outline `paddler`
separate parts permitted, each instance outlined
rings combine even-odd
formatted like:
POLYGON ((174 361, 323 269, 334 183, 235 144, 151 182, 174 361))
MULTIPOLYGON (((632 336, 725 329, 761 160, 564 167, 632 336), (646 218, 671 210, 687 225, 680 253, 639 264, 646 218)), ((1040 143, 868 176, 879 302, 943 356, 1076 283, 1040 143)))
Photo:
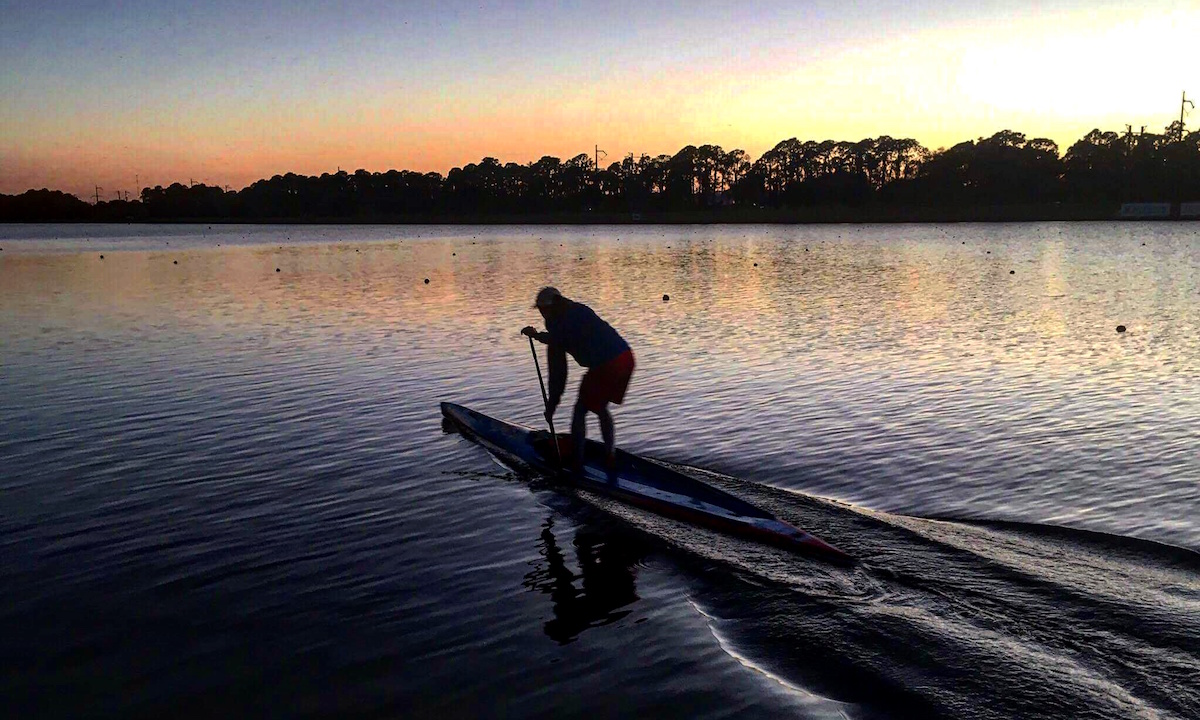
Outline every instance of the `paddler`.
POLYGON ((546 344, 549 370, 549 398, 545 413, 550 422, 565 390, 567 375, 566 355, 570 354, 578 364, 587 369, 582 379, 573 413, 571 428, 574 468, 577 472, 583 465, 586 433, 586 416, 589 411, 597 414, 606 450, 609 470, 614 466, 615 437, 613 420, 608 408, 609 403, 622 404, 635 364, 633 354, 627 342, 588 306, 565 297, 555 287, 544 287, 537 293, 535 305, 545 320, 546 332, 539 332, 530 325, 522 329, 522 334, 546 344))

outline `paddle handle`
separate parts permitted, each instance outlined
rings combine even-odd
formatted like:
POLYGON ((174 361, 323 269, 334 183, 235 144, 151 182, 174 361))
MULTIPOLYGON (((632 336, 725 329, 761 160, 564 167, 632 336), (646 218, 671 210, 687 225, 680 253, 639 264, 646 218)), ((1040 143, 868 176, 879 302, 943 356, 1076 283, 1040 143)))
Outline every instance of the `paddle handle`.
POLYGON ((549 414, 549 403, 548 396, 538 360, 533 338, 529 336, 529 342, 540 386, 544 409, 550 432, 551 440, 554 447, 559 466, 563 468, 563 463, 561 455, 561 451, 555 431, 552 418, 549 414))

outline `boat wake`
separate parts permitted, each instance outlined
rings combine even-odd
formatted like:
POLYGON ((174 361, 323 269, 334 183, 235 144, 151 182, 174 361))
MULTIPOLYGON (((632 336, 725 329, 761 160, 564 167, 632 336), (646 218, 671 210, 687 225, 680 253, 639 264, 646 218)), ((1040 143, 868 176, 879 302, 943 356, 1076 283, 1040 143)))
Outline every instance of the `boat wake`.
POLYGON ((693 602, 732 650, 774 677, 845 704, 853 717, 1092 718, 1200 718, 1200 553, 1152 542, 1060 527, 986 521, 920 518, 880 512, 748 482, 696 468, 671 465, 831 541, 861 560, 854 568, 840 568, 784 550, 662 518, 581 490, 581 499, 675 549, 690 579, 693 602))

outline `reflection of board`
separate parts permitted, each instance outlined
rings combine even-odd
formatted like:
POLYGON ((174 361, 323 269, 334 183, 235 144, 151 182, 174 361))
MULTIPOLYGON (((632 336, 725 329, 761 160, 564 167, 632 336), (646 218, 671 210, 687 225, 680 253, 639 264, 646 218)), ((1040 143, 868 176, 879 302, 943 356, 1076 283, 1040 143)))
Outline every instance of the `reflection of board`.
MULTIPOLYGON (((503 457, 516 460, 542 473, 560 475, 577 486, 663 515, 793 548, 839 562, 853 562, 853 558, 821 540, 728 493, 675 471, 620 450, 616 451, 614 464, 607 465, 603 446, 593 441, 587 441, 583 467, 577 472, 565 474, 558 470, 558 459, 549 433, 507 423, 452 403, 441 403, 444 420, 451 421, 464 435, 503 457)), ((562 458, 570 459, 572 455, 569 436, 558 436, 562 458)))

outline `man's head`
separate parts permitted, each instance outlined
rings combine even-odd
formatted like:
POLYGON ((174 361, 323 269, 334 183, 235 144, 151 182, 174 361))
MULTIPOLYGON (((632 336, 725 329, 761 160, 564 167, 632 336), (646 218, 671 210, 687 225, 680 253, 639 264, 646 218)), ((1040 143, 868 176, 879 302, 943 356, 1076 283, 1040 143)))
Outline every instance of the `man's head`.
POLYGON ((545 318, 560 312, 565 303, 565 299, 561 294, 557 288, 548 286, 541 289, 536 296, 535 306, 545 318))

